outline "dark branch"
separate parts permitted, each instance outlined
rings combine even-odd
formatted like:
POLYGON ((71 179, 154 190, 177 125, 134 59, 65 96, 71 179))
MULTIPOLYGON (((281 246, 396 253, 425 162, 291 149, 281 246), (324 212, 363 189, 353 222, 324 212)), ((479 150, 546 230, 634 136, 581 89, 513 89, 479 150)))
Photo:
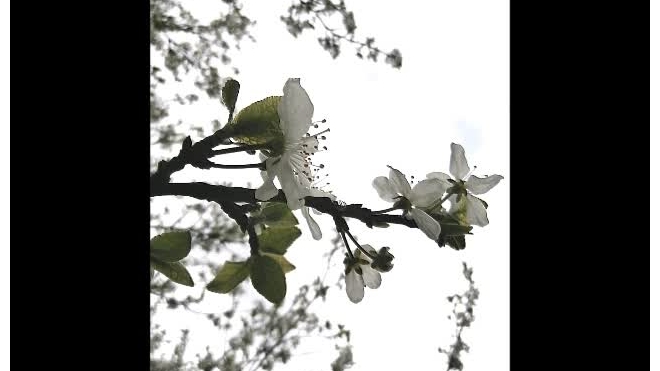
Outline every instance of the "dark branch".
POLYGON ((183 169, 188 164, 199 168, 206 169, 213 167, 214 164, 207 159, 213 156, 213 148, 221 144, 229 136, 221 129, 213 134, 201 140, 193 145, 190 137, 186 137, 182 143, 182 147, 178 155, 168 161, 164 160, 159 162, 156 172, 150 176, 151 184, 158 183, 164 183, 168 182, 172 174, 183 169))
MULTIPOLYGON (((193 183, 152 183, 150 193, 151 197, 170 195, 186 196, 218 203, 222 206, 225 203, 246 203, 253 204, 261 201, 255 198, 255 190, 250 188, 232 187, 197 182, 193 183)), ((413 228, 417 228, 416 222, 399 215, 378 214, 360 204, 341 205, 327 197, 305 197, 305 205, 313 208, 323 213, 336 217, 351 218, 358 219, 370 227, 378 223, 384 223, 404 225, 413 228)), ((280 190, 278 195, 267 202, 287 202, 284 193, 280 190)))
POLYGON ((239 169, 256 168, 262 170, 266 170, 265 167, 265 162, 260 163, 244 164, 220 164, 209 162, 210 163, 210 167, 214 168, 233 169, 239 169))
POLYGON ((246 151, 254 151, 262 149, 267 148, 267 146, 261 144, 258 144, 254 145, 241 145, 236 147, 223 149, 219 150, 213 150, 212 152, 212 156, 222 155, 227 154, 246 151))

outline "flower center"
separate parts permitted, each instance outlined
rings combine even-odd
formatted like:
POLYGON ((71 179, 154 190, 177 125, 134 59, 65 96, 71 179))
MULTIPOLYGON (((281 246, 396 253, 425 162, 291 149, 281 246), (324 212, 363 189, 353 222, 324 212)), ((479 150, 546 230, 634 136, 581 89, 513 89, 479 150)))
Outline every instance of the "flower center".
POLYGON ((476 164, 462 179, 462 181, 467 181, 467 180, 469 177, 477 167, 476 164))
MULTIPOLYGON (((288 144, 286 150, 291 153, 290 160, 295 175, 297 176, 300 183, 309 187, 322 190, 320 184, 328 175, 321 176, 321 170, 326 167, 322 163, 317 165, 312 162, 312 158, 314 154, 327 150, 327 146, 319 146, 319 140, 326 140, 325 133, 330 132, 329 128, 312 135, 307 133, 297 142, 288 144)), ((320 123, 326 123, 325 119, 312 123, 314 128, 318 128, 320 123)), ((329 184, 327 182, 324 186, 329 184)))

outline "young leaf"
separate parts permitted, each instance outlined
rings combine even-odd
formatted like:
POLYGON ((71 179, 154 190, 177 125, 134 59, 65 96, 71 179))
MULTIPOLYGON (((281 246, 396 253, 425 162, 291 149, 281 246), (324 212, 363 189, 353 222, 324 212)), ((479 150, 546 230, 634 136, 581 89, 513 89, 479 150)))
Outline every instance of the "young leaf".
POLYGON ((268 154, 274 156, 283 153, 284 137, 279 125, 279 118, 277 110, 281 97, 279 96, 271 96, 257 102, 253 103, 240 111, 236 116, 232 122, 227 124, 224 129, 233 137, 236 142, 244 144, 270 144, 272 153, 268 154))
POLYGON ((266 228, 258 237, 260 251, 284 255, 288 247, 301 235, 301 231, 296 227, 288 227, 286 228, 266 228))
POLYGON ((186 268, 179 262, 167 262, 161 261, 152 257, 150 260, 151 264, 151 267, 164 275, 173 281, 180 284, 192 287, 194 284, 192 278, 186 268))
POLYGON ((251 266, 250 278, 255 289, 270 302, 276 304, 280 303, 286 295, 286 281, 283 270, 277 262, 269 256, 257 255, 254 259, 253 263, 251 266))
POLYGON ((441 247, 445 245, 449 245, 452 248, 456 250, 461 250, 465 249, 466 245, 465 236, 463 235, 454 235, 456 236, 449 235, 445 235, 441 233, 438 240, 438 245, 441 247))
POLYGON ((207 285, 206 289, 213 292, 220 293, 228 293, 231 291, 246 278, 250 275, 250 265, 249 261, 241 262, 230 262, 228 261, 222 266, 214 279, 207 285))
POLYGON ((263 202, 261 211, 254 216, 258 221, 271 227, 287 227, 297 225, 298 221, 293 213, 285 203, 267 202, 263 202))
POLYGON ((189 253, 191 249, 191 236, 189 231, 176 231, 174 232, 166 232, 153 238, 150 243, 150 253, 152 257, 165 262, 176 262, 186 257, 189 253))
POLYGON ((265 252, 261 254, 270 257, 276 261, 280 266, 285 274, 295 269, 296 267, 285 258, 284 256, 276 254, 270 253, 265 253, 265 252))
POLYGON ((233 112, 235 108, 236 103, 240 88, 240 83, 236 80, 229 78, 224 84, 222 88, 221 95, 222 103, 227 107, 229 111, 233 112))
POLYGON ((441 226, 442 234, 448 236, 459 236, 467 234, 471 234, 473 227, 450 222, 448 223, 440 222, 441 226))

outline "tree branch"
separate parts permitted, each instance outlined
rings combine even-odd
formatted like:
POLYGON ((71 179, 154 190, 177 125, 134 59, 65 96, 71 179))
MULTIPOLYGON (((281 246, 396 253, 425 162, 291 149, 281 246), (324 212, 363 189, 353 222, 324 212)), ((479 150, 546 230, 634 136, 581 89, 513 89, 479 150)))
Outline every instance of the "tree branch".
POLYGON ((172 174, 183 169, 188 164, 205 169, 213 167, 214 164, 207 159, 213 156, 213 148, 221 144, 224 140, 228 138, 228 135, 222 128, 213 134, 201 140, 193 145, 189 136, 184 139, 181 149, 178 155, 168 161, 164 160, 159 162, 156 172, 150 176, 150 180, 152 184, 157 183, 164 183, 168 182, 172 174))
MULTIPOLYGON (((150 193, 151 197, 171 195, 186 196, 218 203, 225 209, 224 204, 233 203, 235 207, 240 207, 235 203, 248 203, 253 204, 261 201, 255 198, 255 189, 239 187, 230 187, 197 182, 192 183, 152 183, 150 193)), ((359 204, 342 205, 325 197, 310 197, 305 197, 305 205, 331 216, 358 219, 371 228, 375 224, 384 223, 404 225, 413 228, 418 228, 413 219, 408 219, 400 215, 379 214, 359 204)), ((286 202, 285 194, 281 191, 267 202, 286 202)))

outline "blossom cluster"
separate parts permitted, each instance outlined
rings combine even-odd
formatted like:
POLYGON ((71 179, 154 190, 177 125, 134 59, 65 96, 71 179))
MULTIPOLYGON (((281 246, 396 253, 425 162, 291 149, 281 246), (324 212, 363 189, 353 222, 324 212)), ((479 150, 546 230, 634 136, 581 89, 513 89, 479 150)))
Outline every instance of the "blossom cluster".
MULTIPOLYGON (((413 186, 402 172, 390 166, 388 177, 382 176, 376 177, 372 183, 380 198, 393 204, 386 212, 401 210, 404 217, 415 222, 416 226, 429 238, 437 242, 442 233, 442 217, 452 218, 458 225, 483 227, 489 224, 485 202, 476 196, 488 192, 504 178, 500 175, 480 177, 473 175, 466 158, 464 148, 459 144, 451 143, 451 156, 449 164, 449 175, 443 172, 432 172, 427 174, 426 178, 413 186), (450 201, 449 209, 443 207, 444 201, 450 201)), ((277 178, 286 197, 288 206, 292 210, 301 210, 314 239, 322 238, 321 229, 311 216, 310 211, 304 200, 307 196, 331 198, 334 202, 335 196, 314 186, 315 170, 320 167, 313 164, 311 158, 319 149, 319 135, 329 130, 312 135, 308 133, 311 126, 314 107, 309 96, 297 78, 291 78, 284 84, 283 95, 278 106, 279 125, 284 137, 283 150, 280 155, 273 157, 262 156, 266 169, 262 174, 264 184, 255 191, 256 199, 267 201, 279 192, 273 181, 277 178)), ((377 251, 368 244, 361 245, 346 231, 339 231, 344 238, 348 252, 345 256, 345 283, 347 295, 351 301, 356 303, 362 300, 365 287, 376 289, 381 283, 380 273, 390 271, 393 257, 387 246, 377 251), (358 247, 352 253, 344 234, 348 234, 358 247)))

